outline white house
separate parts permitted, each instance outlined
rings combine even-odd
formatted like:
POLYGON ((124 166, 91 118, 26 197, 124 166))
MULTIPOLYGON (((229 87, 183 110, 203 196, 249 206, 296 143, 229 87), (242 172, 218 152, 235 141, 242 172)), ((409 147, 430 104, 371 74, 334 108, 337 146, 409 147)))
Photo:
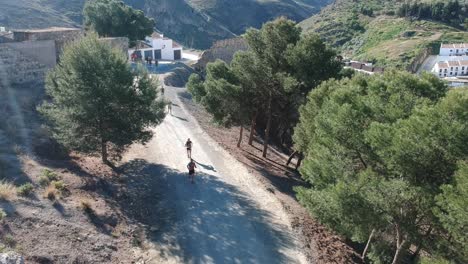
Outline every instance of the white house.
POLYGON ((454 60, 452 61, 443 61, 436 63, 432 71, 434 74, 441 78, 450 77, 460 76, 464 76, 468 75, 468 60, 454 60))
POLYGON ((165 37, 161 34, 154 32, 151 36, 146 38, 144 43, 139 43, 136 48, 128 50, 130 58, 137 57, 143 59, 151 58, 151 60, 180 60, 182 57, 182 46, 177 43, 171 39, 165 37))
POLYGON ((455 56, 468 55, 468 43, 461 43, 459 44, 442 44, 440 48, 440 52, 439 55, 442 56, 455 56))

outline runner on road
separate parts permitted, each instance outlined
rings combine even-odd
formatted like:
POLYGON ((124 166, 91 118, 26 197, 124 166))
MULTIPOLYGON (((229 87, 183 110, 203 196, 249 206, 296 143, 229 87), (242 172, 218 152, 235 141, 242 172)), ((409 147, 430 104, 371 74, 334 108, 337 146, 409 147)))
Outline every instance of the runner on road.
POLYGON ((196 164, 195 163, 192 158, 191 160, 190 158, 190 161, 187 166, 189 173, 189 177, 193 185, 194 182, 195 170, 195 168, 197 168, 196 164))
POLYGON ((185 142, 185 146, 187 149, 187 155, 190 160, 191 158, 192 142, 189 137, 186 143, 185 142))
POLYGON ((172 114, 172 103, 170 100, 167 106, 168 106, 168 111, 171 116, 172 114))

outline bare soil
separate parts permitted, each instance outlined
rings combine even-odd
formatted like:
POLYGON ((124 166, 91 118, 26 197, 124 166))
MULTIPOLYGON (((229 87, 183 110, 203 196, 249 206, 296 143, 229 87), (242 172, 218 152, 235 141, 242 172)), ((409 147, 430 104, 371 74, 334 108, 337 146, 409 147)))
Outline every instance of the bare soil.
POLYGON ((237 142, 239 134, 239 127, 233 127, 228 129, 212 124, 209 114, 201 107, 193 102, 187 93, 180 93, 180 98, 189 112, 196 118, 203 130, 239 161, 249 168, 249 172, 253 175, 262 183, 263 187, 275 195, 279 200, 292 219, 292 225, 294 230, 301 238, 304 251, 309 261, 313 263, 360 263, 359 254, 340 237, 312 217, 308 212, 297 200, 295 196, 294 187, 299 186, 307 186, 307 183, 303 181, 298 173, 294 169, 295 165, 294 162, 288 166, 285 165, 287 161, 288 156, 271 146, 266 159, 262 157, 262 142, 255 140, 252 146, 248 145, 248 139, 249 133, 248 129, 244 129, 244 135, 241 147, 237 149, 237 142))

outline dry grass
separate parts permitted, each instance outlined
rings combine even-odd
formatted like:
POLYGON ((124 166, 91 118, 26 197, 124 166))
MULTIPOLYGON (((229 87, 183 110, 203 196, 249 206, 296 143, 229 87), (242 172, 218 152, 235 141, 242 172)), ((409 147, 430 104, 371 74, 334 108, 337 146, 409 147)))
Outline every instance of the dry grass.
POLYGON ((57 189, 56 189, 54 185, 49 185, 46 189, 44 193, 44 198, 46 198, 52 201, 54 201, 58 199, 59 197, 59 193, 57 189))
POLYGON ((1 181, 0 184, 0 200, 10 201, 15 199, 17 196, 16 187, 11 183, 5 181, 1 181))
POLYGON ((87 213, 91 213, 93 212, 92 203, 90 200, 82 199, 80 202, 80 207, 83 211, 87 213))

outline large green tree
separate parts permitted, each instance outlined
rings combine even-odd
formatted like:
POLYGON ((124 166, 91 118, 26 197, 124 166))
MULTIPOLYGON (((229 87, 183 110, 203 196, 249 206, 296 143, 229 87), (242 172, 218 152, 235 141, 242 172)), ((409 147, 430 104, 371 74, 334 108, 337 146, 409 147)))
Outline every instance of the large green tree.
MULTIPOLYGON (((301 37, 301 31, 293 21, 282 18, 263 24, 261 29, 249 29, 244 37, 249 45, 249 50, 244 52, 238 52, 234 57, 230 65, 223 65, 224 71, 232 73, 235 77, 229 80, 219 75, 220 81, 227 82, 237 87, 240 92, 235 96, 221 96, 217 98, 222 101, 226 100, 225 104, 236 102, 238 107, 231 107, 228 112, 230 116, 237 116, 242 129, 243 125, 250 122, 251 130, 249 144, 252 144, 253 134, 256 128, 256 120, 261 117, 265 126, 263 156, 266 158, 271 131, 273 119, 282 126, 285 131, 292 129, 298 118, 298 106, 305 102, 305 94, 321 82, 329 78, 338 76, 341 66, 335 59, 335 52, 328 48, 316 35, 308 35, 301 37), (240 98, 234 102, 233 98, 240 98), (235 115, 233 111, 239 111, 235 115)), ((208 74, 203 86, 200 77, 193 77, 189 87, 195 98, 203 101, 202 97, 209 95, 206 90, 212 83, 216 83, 217 75, 208 74), (198 87, 200 92, 196 92, 198 87)), ((214 115, 219 114, 219 110, 205 105, 208 111, 214 115)), ((218 83, 216 89, 230 88, 218 83)), ((224 116, 228 113, 223 110, 224 116)))
POLYGON ((134 9, 127 5, 123 2, 118 0, 90 0, 86 2, 83 13, 85 27, 92 29, 97 32, 100 36, 107 37, 128 37, 132 44, 137 40, 142 40, 147 36, 152 34, 155 24, 154 20, 145 16, 143 11, 134 9))
POLYGON ((144 143, 151 139, 152 133, 148 128, 161 122, 164 117, 164 102, 158 99, 158 83, 143 70, 132 71, 124 54, 118 50, 99 40, 96 35, 92 34, 65 47, 60 63, 47 75, 46 90, 50 100, 44 102, 39 110, 50 123, 55 138, 68 148, 86 153, 100 153, 104 162, 108 162, 109 149, 116 154, 121 153, 126 147, 135 142, 144 143))
MULTIPOLYGON (((352 239, 363 243, 374 238, 370 246, 370 257, 377 263, 399 263, 412 244, 417 255, 423 247, 433 249, 430 244, 436 236, 442 240, 446 232, 434 212, 436 208, 450 216, 446 206, 436 200, 441 193, 441 186, 454 183, 454 175, 458 163, 468 158, 468 136, 466 124, 468 120, 468 91, 452 92, 445 97, 447 87, 433 76, 424 74, 421 78, 405 73, 389 72, 381 76, 358 76, 340 81, 329 81, 310 93, 307 104, 301 108, 301 117, 294 136, 296 147, 307 155, 300 173, 313 187, 297 189, 299 199, 317 217, 324 223, 352 239)), ((452 187, 442 187, 448 190, 452 187)))

